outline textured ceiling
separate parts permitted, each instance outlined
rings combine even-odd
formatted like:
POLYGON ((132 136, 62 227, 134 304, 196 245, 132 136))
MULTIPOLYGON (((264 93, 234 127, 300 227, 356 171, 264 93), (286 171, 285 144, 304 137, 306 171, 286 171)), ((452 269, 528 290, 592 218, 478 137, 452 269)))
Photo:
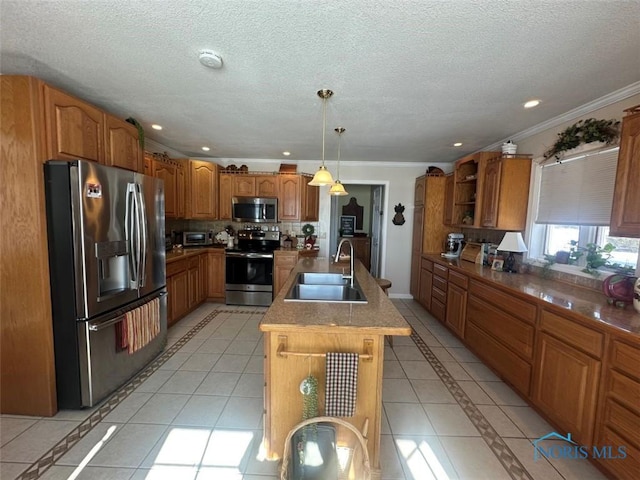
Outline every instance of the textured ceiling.
POLYGON ((143 124, 148 137, 186 155, 228 158, 282 158, 283 149, 293 152, 289 160, 322 158, 322 104, 315 91, 327 87, 336 92, 327 105, 327 159, 335 159, 337 138, 332 128, 343 125, 342 160, 417 162, 450 161, 540 123, 640 80, 640 2, 636 0, 466 0, 380 1, 214 0, 14 1, 0 0, 0 71, 4 74, 32 74, 124 118, 132 116, 143 124), (198 62, 198 51, 204 48, 215 50, 224 58, 221 70, 209 70, 198 62), (541 106, 525 111, 521 104, 532 98, 542 98, 541 106), (151 122, 165 126, 161 133, 150 129, 151 122), (205 144, 212 148, 207 155, 199 148, 205 144), (457 149, 450 145, 457 140, 465 144, 457 149))

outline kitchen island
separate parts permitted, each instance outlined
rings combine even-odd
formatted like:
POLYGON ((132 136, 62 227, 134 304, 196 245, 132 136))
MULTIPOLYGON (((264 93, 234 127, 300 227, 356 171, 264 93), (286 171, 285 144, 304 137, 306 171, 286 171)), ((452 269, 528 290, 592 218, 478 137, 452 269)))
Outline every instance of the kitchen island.
POLYGON ((374 479, 380 476, 380 436, 382 405, 382 382, 385 335, 410 336, 411 328, 363 265, 356 261, 355 276, 367 300, 366 304, 314 302, 289 302, 284 299, 299 272, 340 272, 349 268, 348 264, 334 264, 327 258, 304 258, 299 261, 260 323, 260 330, 264 333, 265 371, 265 393, 264 446, 268 459, 280 459, 284 450, 284 441, 290 429, 302 420, 303 399, 299 385, 311 372, 318 380, 319 415, 324 413, 325 359, 322 355, 328 352, 352 352, 360 354, 358 369, 357 397, 355 416, 342 418, 362 431, 368 423, 367 445, 374 479))

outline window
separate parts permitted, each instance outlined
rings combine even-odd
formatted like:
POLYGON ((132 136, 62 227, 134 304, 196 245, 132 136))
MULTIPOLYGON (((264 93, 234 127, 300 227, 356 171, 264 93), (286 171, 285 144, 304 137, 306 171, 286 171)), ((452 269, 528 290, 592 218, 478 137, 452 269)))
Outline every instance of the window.
POLYGON ((557 262, 572 265, 561 269, 578 274, 586 264, 584 255, 576 260, 572 253, 590 243, 596 244, 602 247, 608 243, 615 245, 608 263, 637 269, 639 262, 639 239, 609 236, 609 225, 617 161, 618 148, 610 148, 566 159, 560 163, 552 162, 542 166, 536 171, 535 194, 533 205, 535 222, 531 225, 529 238, 530 246, 529 257, 544 261, 544 255, 555 256, 557 262), (559 252, 567 252, 563 255, 555 255, 559 252))

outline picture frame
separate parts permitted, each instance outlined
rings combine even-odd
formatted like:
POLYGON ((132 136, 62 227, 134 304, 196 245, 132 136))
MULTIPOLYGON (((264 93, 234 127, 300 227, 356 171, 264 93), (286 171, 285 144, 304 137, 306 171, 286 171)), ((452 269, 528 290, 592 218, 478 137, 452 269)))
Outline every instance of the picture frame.
POLYGON ((340 215, 340 235, 343 237, 353 237, 355 232, 356 222, 356 216, 352 215, 340 215))
POLYGON ((501 258, 497 258, 493 260, 492 264, 491 269, 497 271, 501 271, 503 270, 504 260, 501 258))

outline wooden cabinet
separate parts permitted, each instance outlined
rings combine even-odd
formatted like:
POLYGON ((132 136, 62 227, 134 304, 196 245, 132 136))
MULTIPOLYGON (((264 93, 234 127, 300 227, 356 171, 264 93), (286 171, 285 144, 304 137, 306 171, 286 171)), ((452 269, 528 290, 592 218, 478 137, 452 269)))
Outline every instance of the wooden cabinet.
POLYGON ((464 331, 466 315, 468 277, 452 270, 449 270, 449 281, 447 294, 446 321, 447 326, 452 330, 460 337, 464 338, 464 331))
POLYGON ((167 278, 168 304, 168 314, 167 325, 171 326, 186 314, 189 310, 189 271, 185 269, 172 276, 167 278))
POLYGON ((613 453, 617 455, 619 447, 624 447, 627 456, 624 461, 600 460, 602 466, 614 473, 617 478, 636 478, 640 469, 640 369, 640 349, 637 345, 633 345, 621 338, 612 337, 608 345, 608 368, 604 371, 603 380, 601 402, 594 445, 611 445, 614 449, 613 453))
POLYGON ((203 302, 207 299, 208 289, 208 255, 204 253, 198 256, 199 282, 199 286, 197 298, 197 305, 203 302))
POLYGON ((565 431, 571 432, 574 440, 582 445, 592 445, 596 406, 601 364, 599 360, 595 359, 576 348, 545 333, 541 333, 538 337, 536 370, 533 383, 533 401, 548 417, 565 431))
POLYGON ((233 181, 232 188, 233 196, 256 196, 256 177, 251 175, 237 175, 233 177, 233 181))
POLYGON ((431 303, 433 280, 433 262, 425 259, 421 259, 419 272, 420 276, 419 285, 419 291, 414 296, 427 310, 431 310, 431 303))
POLYGON ((444 203, 443 218, 443 223, 446 225, 452 225, 453 221, 454 194, 455 179, 453 173, 446 176, 445 187, 444 203))
POLYGON ((198 303, 199 298, 199 294, 201 290, 200 282, 199 257, 194 257, 189 259, 188 265, 188 309, 190 310, 194 308, 198 303))
POLYGON ((63 160, 74 160, 79 159, 105 163, 104 144, 105 137, 103 112, 97 108, 62 91, 45 84, 44 89, 44 99, 47 146, 47 158, 63 160))
POLYGON ((282 221, 300 220, 301 200, 301 177, 298 175, 280 175, 279 178, 280 183, 279 188, 280 193, 278 209, 279 207, 279 220, 282 221))
MULTIPOLYGON (((355 258, 361 262, 365 267, 368 271, 370 269, 371 243, 370 237, 339 237, 338 241, 344 239, 348 240, 353 244, 354 250, 355 258)), ((343 253, 348 254, 348 246, 343 245, 343 253)))
POLYGON ((301 175, 301 187, 302 191, 301 196, 302 203, 301 210, 301 221, 318 221, 319 217, 319 187, 308 185, 308 182, 312 180, 312 176, 301 175))
POLYGON ((505 230, 525 230, 528 203, 531 167, 531 157, 499 156, 487 160, 484 172, 483 192, 481 206, 481 216, 480 227, 485 228, 495 228, 505 230))
POLYGON ((623 118, 620 141, 620 147, 617 167, 610 227, 610 235, 625 237, 640 237, 640 105, 624 111, 628 114, 623 118))
POLYGON ((218 216, 220 220, 230 220, 232 217, 232 203, 231 203, 234 175, 221 173, 219 176, 219 214, 218 216))
POLYGON ((297 263, 298 259, 298 252, 294 250, 289 251, 283 250, 278 250, 274 252, 274 264, 273 279, 274 283, 273 290, 274 298, 279 294, 291 272, 297 263))
POLYGON ((171 159, 167 156, 163 154, 152 154, 153 158, 153 176, 164 181, 165 203, 165 216, 171 218, 184 218, 185 214, 185 204, 186 178, 184 165, 179 159, 171 159))
POLYGON ((207 268, 208 272, 207 279, 207 298, 211 300, 221 300, 225 298, 225 254, 223 249, 209 250, 207 261, 207 268))
POLYGON ((279 189, 279 183, 277 175, 260 175, 255 177, 255 190, 256 196, 261 197, 278 197, 279 189))
POLYGON ((188 162, 188 182, 187 209, 187 218, 198 219, 217 219, 217 206, 218 202, 217 181, 217 164, 211 162, 190 160, 188 162))
POLYGON ((168 296, 167 321, 168 326, 171 326, 188 313, 194 309, 206 299, 207 294, 208 272, 208 266, 207 253, 203 253, 179 259, 167 264, 166 271, 168 296))
POLYGON ((105 164, 111 166, 117 167, 137 172, 145 172, 142 163, 141 165, 142 153, 139 144, 137 128, 133 125, 108 114, 104 114, 105 126, 105 164))
POLYGON ((416 179, 414 201, 416 205, 413 216, 411 279, 410 291, 414 298, 418 299, 421 290, 420 281, 420 254, 444 251, 446 237, 450 229, 443 224, 444 195, 446 180, 445 176, 423 176, 416 179))
POLYGON ((432 286, 431 295, 431 312, 435 318, 444 323, 446 319, 446 311, 448 284, 448 268, 440 264, 434 263, 433 268, 432 286))
POLYGON ((153 176, 153 155, 147 151, 143 152, 143 173, 146 175, 153 176))

